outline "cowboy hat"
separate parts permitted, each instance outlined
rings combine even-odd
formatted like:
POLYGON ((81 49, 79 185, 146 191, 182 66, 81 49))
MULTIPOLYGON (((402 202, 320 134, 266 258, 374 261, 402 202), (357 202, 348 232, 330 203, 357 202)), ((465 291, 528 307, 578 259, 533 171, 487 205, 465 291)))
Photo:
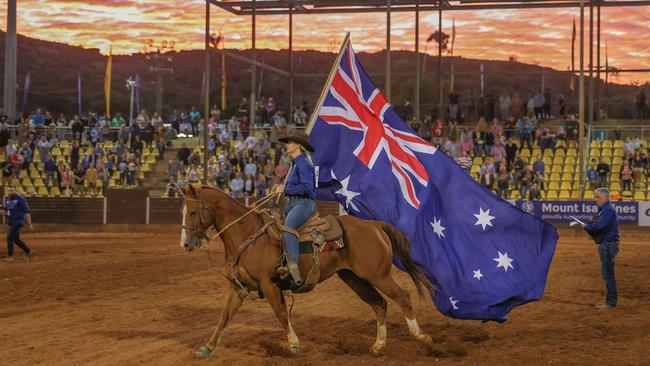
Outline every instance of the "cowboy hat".
POLYGON ((293 131, 287 135, 283 136, 278 139, 279 141, 284 143, 293 142, 297 143, 303 146, 307 151, 311 152, 315 151, 309 142, 308 135, 301 131, 293 131))

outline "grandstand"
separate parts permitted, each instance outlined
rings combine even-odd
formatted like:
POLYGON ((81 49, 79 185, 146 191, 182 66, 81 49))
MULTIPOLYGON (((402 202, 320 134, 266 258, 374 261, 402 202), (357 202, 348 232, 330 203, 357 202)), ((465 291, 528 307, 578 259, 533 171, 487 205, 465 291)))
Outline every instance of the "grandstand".
MULTIPOLYGON (((546 185, 542 193, 542 199, 551 200, 580 200, 580 186, 578 150, 572 142, 567 146, 561 139, 555 149, 545 149, 543 155, 537 140, 532 149, 525 148, 520 151, 521 156, 531 162, 531 157, 542 155, 547 171, 546 185)), ((631 191, 623 191, 619 174, 623 164, 624 154, 624 142, 620 140, 592 140, 589 146, 588 153, 588 161, 592 163, 600 158, 612 168, 607 184, 613 198, 619 197, 624 201, 642 201, 650 197, 646 176, 640 175, 640 181, 633 184, 631 191)), ((484 162, 485 158, 477 155, 473 160, 470 172, 478 181, 480 167, 484 162)), ((508 197, 512 200, 527 199, 520 197, 519 190, 513 189, 508 197)), ((589 200, 594 198, 592 189, 585 189, 582 199, 589 200)), ((647 146, 648 141, 641 141, 642 146, 647 146)))

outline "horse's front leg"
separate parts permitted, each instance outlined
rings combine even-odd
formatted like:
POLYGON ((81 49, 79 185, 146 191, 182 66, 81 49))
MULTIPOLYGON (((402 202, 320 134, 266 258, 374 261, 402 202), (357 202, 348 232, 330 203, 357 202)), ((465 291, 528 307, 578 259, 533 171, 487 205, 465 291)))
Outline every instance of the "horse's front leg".
POLYGON ((299 354, 299 340, 292 327, 284 297, 280 289, 280 288, 269 280, 261 282, 261 288, 263 292, 274 311, 278 319, 285 331, 289 345, 290 352, 293 354, 299 354))
POLYGON ((239 295, 232 285, 229 285, 226 290, 226 297, 224 307, 222 311, 216 328, 210 339, 206 345, 201 347, 195 354, 197 357, 204 358, 211 356, 216 348, 227 325, 241 305, 243 300, 239 295))

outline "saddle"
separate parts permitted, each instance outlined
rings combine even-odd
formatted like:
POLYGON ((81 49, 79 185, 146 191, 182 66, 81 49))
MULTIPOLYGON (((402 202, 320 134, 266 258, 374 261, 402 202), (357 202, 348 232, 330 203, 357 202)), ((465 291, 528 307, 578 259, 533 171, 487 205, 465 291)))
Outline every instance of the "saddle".
MULTIPOLYGON (((320 217, 320 213, 316 211, 307 221, 296 230, 283 225, 284 219, 281 211, 268 209, 261 212, 260 215, 266 227, 267 232, 271 238, 279 246, 283 247, 283 253, 280 259, 279 267, 283 267, 286 256, 284 249, 282 232, 288 232, 297 236, 300 244, 300 254, 312 253, 312 264, 303 284, 297 288, 291 288, 294 293, 302 293, 307 292, 313 289, 319 281, 320 275, 319 254, 324 251, 340 249, 344 247, 343 240, 343 230, 338 220, 332 215, 328 215, 324 217, 320 217)), ((281 276, 281 278, 286 280, 287 276, 281 276)))

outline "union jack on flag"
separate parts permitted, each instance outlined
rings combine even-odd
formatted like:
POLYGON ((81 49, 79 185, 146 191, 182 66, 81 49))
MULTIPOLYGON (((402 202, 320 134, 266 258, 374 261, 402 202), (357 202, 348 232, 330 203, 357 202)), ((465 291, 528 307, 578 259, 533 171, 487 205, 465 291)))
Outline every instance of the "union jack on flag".
POLYGON ((411 244, 411 257, 420 264, 435 285, 430 293, 439 311, 454 318, 504 321, 514 307, 539 299, 543 294, 548 270, 558 238, 555 228, 520 210, 480 185, 446 154, 419 138, 396 113, 366 73, 346 37, 308 128, 310 142, 315 149, 312 159, 319 170, 317 199, 336 200, 352 215, 367 219, 379 220, 396 226, 409 237, 411 244))
POLYGON ((329 93, 331 98, 326 99, 317 117, 332 125, 341 125, 351 130, 363 132, 363 136, 353 153, 369 169, 373 168, 381 152, 385 152, 389 159, 392 173, 398 182, 404 199, 415 208, 420 208, 420 203, 414 185, 428 186, 429 177, 425 169, 413 152, 433 154, 436 150, 433 146, 409 131, 402 130, 397 122, 404 124, 375 84, 364 82, 367 77, 355 54, 349 41, 342 57, 334 72, 329 93), (417 181, 415 184, 412 177, 417 181), (406 172, 411 173, 410 177, 406 172))

